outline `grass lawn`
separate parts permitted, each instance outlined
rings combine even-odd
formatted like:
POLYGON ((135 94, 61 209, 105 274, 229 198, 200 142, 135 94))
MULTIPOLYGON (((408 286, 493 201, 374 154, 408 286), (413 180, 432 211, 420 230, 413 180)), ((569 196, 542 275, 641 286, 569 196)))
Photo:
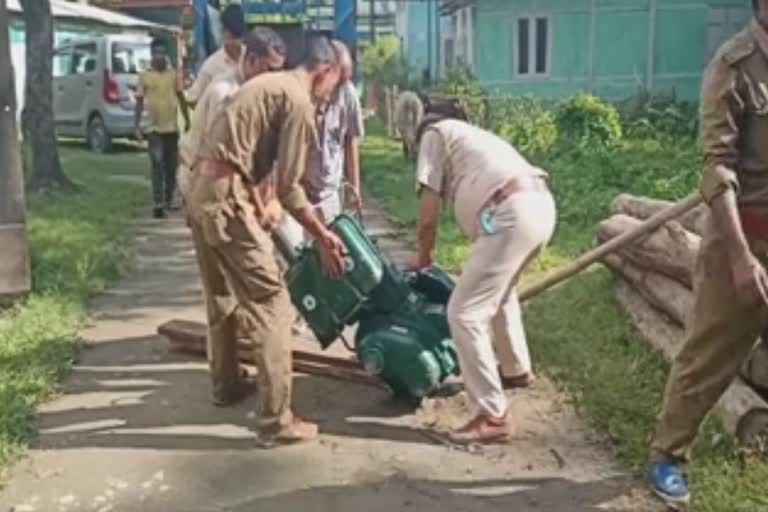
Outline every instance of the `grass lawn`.
MULTIPOLYGON (((668 370, 667 363, 633 332, 626 317, 614 299, 612 278, 608 271, 600 268, 583 274, 527 304, 525 321, 536 366, 570 395, 583 415, 610 440, 616 456, 644 477, 649 437, 659 408, 668 370)), ((654 141, 630 141, 615 149, 586 154, 575 150, 562 151, 539 163, 552 174, 559 211, 559 226, 553 246, 535 263, 523 279, 530 282, 589 248, 596 223, 606 216, 611 199, 620 191, 669 198, 681 198, 695 187, 698 170, 697 151, 693 144, 674 146, 654 141)), ((716 421, 709 421, 697 445, 690 470, 694 496, 692 509, 701 512, 752 512, 768 509, 768 495, 765 491, 768 480, 768 465, 763 462, 742 462, 735 456, 731 440, 722 434, 716 421)), ((397 143, 375 134, 367 138, 363 150, 363 169, 366 186, 390 216, 412 233, 417 214, 413 165, 403 160, 400 147, 397 143)), ((456 272, 468 254, 468 246, 449 216, 442 223, 437 261, 445 268, 456 272)))
POLYGON ((127 150, 108 156, 99 156, 72 145, 62 145, 61 156, 65 172, 83 188, 78 194, 49 197, 28 197, 28 229, 32 262, 33 292, 27 299, 0 314, 0 447, 0 467, 5 466, 17 456, 35 432, 34 415, 36 405, 54 394, 61 379, 73 362, 79 342, 78 332, 82 323, 88 299, 120 275, 128 260, 129 253, 127 247, 132 234, 130 222, 140 207, 148 203, 149 196, 142 185, 130 180, 121 180, 115 176, 141 177, 147 172, 146 154, 127 150))

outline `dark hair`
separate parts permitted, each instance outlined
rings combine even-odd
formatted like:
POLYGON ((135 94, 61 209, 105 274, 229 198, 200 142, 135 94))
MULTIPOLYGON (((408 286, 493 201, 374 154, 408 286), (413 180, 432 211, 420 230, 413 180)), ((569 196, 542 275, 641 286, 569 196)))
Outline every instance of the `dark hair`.
POLYGON ((221 16, 221 21, 223 29, 236 38, 241 38, 246 33, 247 27, 243 10, 239 4, 229 4, 223 9, 221 16))
POLYGON ((164 38, 155 37, 157 38, 153 38, 150 44, 150 48, 153 49, 158 48, 162 48, 167 50, 167 43, 164 38))
POLYGON ((245 36, 243 41, 246 48, 246 53, 252 55, 259 57, 267 57, 271 54, 276 54, 281 56, 285 56, 287 52, 286 44, 280 36, 273 29, 266 27, 256 27, 249 31, 245 36))
POLYGON ((335 66, 339 64, 339 56, 331 41, 328 37, 320 36, 315 36, 308 41, 306 53, 303 62, 304 67, 311 71, 323 65, 328 65, 335 66))
POLYGON ((418 146, 422 137, 427 128, 441 121, 450 119, 468 122, 468 116, 458 100, 451 98, 446 98, 437 96, 423 96, 424 110, 424 115, 416 130, 415 141, 418 146))

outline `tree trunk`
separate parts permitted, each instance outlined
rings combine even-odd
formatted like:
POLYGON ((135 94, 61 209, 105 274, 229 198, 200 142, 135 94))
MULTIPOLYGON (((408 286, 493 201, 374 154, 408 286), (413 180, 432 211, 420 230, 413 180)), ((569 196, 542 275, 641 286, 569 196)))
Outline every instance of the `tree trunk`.
MULTIPOLYGON (((715 407, 715 412, 723 421, 726 430, 733 434, 743 443, 748 444, 754 440, 765 436, 768 423, 768 403, 738 377, 728 388, 715 407)), ((672 360, 680 349, 684 336, 683 329, 674 325, 658 312, 626 281, 620 280, 617 284, 617 298, 629 315, 638 331, 655 348, 664 354, 667 359, 672 360)))
POLYGON ((15 297, 30 291, 30 271, 25 222, 25 205, 18 132, 16 124, 16 116, 17 108, 14 75, 9 46, 9 33, 7 7, 5 2, 0 2, 0 245, 3 256, 0 260, 0 298, 15 297))
MULTIPOLYGON (((611 205, 611 213, 616 214, 624 214, 641 220, 645 220, 660 211, 674 204, 672 202, 627 194, 620 194, 614 200, 611 205)), ((686 229, 691 232, 700 236, 704 233, 708 217, 708 205, 702 204, 680 217, 677 221, 686 229)))
POLYGON ((666 314, 679 326, 684 326, 692 304, 693 296, 692 292, 676 281, 651 271, 645 271, 616 255, 612 254, 605 257, 603 262, 633 286, 648 302, 666 314))
MULTIPOLYGON (((664 225, 646 237, 618 251, 618 255, 636 265, 648 271, 657 272, 684 284, 687 288, 692 288, 693 272, 700 245, 700 237, 683 228, 678 222, 673 221, 664 225)), ((600 223, 597 236, 599 242, 603 243, 623 233, 635 228, 643 222, 639 219, 623 214, 616 214, 600 223)))
POLYGON ((26 43, 26 69, 25 98, 22 116, 22 127, 29 160, 27 164, 31 174, 29 186, 34 190, 41 191, 69 190, 76 187, 63 173, 59 158, 53 114, 53 83, 52 70, 53 48, 53 19, 49 0, 19 0, 22 6, 25 25, 26 43))

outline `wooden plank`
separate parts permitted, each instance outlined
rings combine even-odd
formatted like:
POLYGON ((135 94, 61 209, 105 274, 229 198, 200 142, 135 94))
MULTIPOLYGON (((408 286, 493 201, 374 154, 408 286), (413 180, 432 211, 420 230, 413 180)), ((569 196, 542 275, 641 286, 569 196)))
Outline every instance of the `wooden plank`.
MULTIPOLYGON (((359 363, 355 360, 298 350, 293 350, 293 369, 298 372, 314 374, 349 381, 354 381, 384 389, 388 389, 386 385, 373 376, 367 373, 359 363)), ((184 320, 172 320, 159 326, 157 332, 170 340, 170 351, 185 353, 198 356, 206 356, 206 347, 207 327, 202 323, 184 320)), ((238 342, 238 351, 240 360, 245 364, 254 365, 253 347, 248 342, 243 340, 238 342)))

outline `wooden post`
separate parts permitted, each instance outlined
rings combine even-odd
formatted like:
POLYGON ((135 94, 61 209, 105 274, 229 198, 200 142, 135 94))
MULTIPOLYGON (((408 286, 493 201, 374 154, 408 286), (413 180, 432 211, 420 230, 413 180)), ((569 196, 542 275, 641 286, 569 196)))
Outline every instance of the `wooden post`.
POLYGON ((26 214, 19 137, 16 120, 17 108, 13 67, 11 59, 8 17, 6 2, 0 2, 0 245, 3 255, 0 259, 0 298, 12 298, 26 293, 31 289, 30 266, 25 221, 26 214))

